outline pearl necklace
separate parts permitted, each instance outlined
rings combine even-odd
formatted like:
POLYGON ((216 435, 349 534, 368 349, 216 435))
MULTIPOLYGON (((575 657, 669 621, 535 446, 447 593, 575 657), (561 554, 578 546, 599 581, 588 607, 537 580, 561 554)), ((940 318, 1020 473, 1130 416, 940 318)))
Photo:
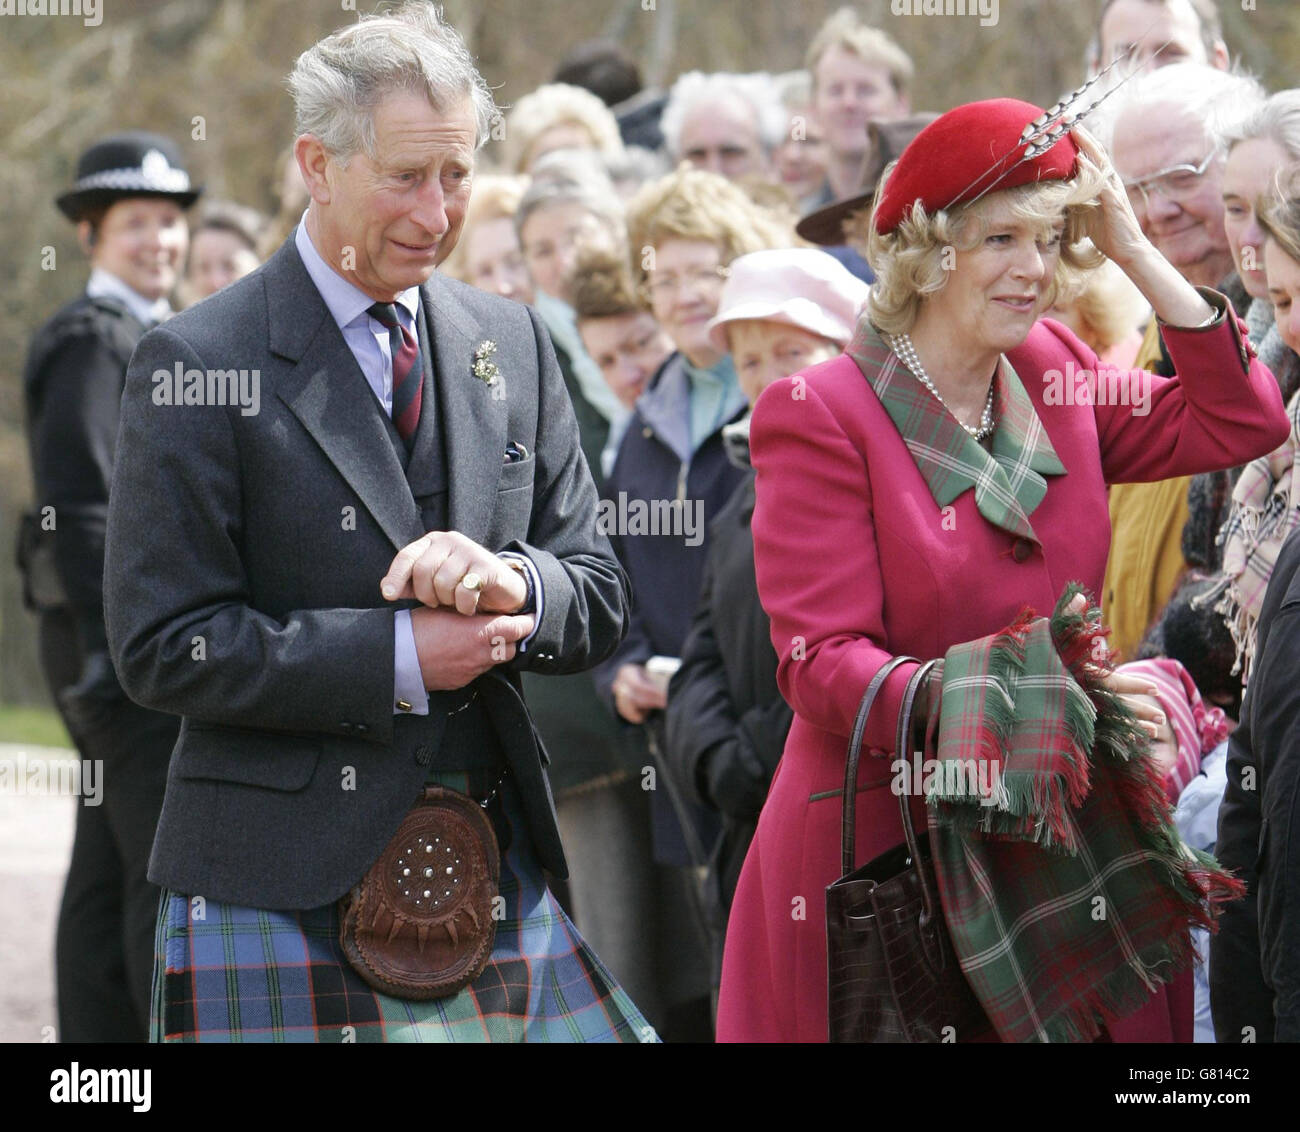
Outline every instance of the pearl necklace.
MULTIPOLYGON (((891 335, 891 343, 894 351, 903 363, 929 391, 942 406, 956 419, 955 414, 949 409, 919 360, 909 334, 891 335)), ((988 394, 978 426, 970 426, 959 420, 957 421, 974 440, 981 441, 994 432, 993 411, 994 382, 990 382, 988 394)))

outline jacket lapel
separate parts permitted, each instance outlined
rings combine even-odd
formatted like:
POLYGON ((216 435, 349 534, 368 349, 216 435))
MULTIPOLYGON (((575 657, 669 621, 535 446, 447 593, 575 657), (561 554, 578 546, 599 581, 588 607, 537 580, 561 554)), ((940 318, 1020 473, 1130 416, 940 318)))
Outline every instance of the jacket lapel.
MULTIPOLYGON (((1046 475, 1064 475, 1066 470, 1053 448, 1040 418, 1012 365, 1004 355, 1000 363, 995 394, 998 417, 992 445, 992 458, 1001 469, 1028 528, 1028 518, 1041 502, 1047 491, 1046 475)), ((1038 541, 1031 528, 1026 536, 1038 541)))
POLYGON ((276 382, 276 391, 355 492, 397 550, 423 535, 420 515, 382 419, 382 410, 337 326, 305 269, 290 237, 265 268, 271 352, 293 364, 288 373, 276 382))
POLYGON ((848 351, 876 393, 907 446, 937 505, 946 506, 968 489, 974 489, 977 509, 988 521, 1014 535, 1039 542, 1028 518, 1046 495, 1046 476, 1065 472, 1016 373, 1004 356, 995 379, 994 402, 998 417, 990 455, 905 368, 875 328, 864 318, 848 351))
MULTIPOLYGON (((433 341, 434 379, 447 459, 448 477, 448 526, 480 544, 487 536, 506 447, 507 402, 510 374, 503 369, 494 386, 474 376, 475 353, 490 336, 461 303, 445 280, 435 273, 421 290, 433 341)), ((498 350, 494 360, 502 360, 498 350)))

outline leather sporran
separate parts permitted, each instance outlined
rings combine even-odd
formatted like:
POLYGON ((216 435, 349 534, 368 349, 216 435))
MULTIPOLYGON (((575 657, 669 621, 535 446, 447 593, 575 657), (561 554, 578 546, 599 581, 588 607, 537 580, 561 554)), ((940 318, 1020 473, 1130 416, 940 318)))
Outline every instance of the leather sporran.
MULTIPOLYGON (((869 712, 887 676, 897 665, 916 658, 897 657, 876 672, 860 704, 848 750, 842 821, 842 876, 827 888, 828 1020, 830 1042, 917 1043, 965 1040, 990 1032, 988 1020, 959 968, 939 901, 928 836, 915 835, 907 793, 899 794, 906 842, 854 869, 856 780, 863 733, 869 712)), ((936 662, 919 666, 907 686, 897 724, 895 751, 903 758, 911 749, 914 698, 936 662)))
POLYGON ((376 991, 402 998, 425 1000, 453 995, 479 977, 492 953, 495 933, 493 902, 498 893, 500 870, 498 843, 490 819, 476 800, 444 787, 428 786, 379 858, 341 904, 340 942, 353 969, 376 991))

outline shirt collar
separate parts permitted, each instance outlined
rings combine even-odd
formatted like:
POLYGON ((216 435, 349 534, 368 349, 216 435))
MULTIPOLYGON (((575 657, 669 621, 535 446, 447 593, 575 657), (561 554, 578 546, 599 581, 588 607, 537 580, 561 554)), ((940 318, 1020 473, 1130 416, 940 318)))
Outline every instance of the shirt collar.
POLYGON ((94 267, 86 287, 87 294, 93 297, 106 297, 116 299, 125 305, 130 313, 143 325, 148 328, 170 317, 173 311, 166 297, 150 300, 141 295, 115 275, 100 267, 94 267))
MULTIPOLYGON (((305 210, 295 232, 295 245, 310 277, 320 293, 331 315, 341 329, 348 327, 358 320, 376 301, 358 288, 327 263, 315 247, 307 231, 305 210)), ((413 325, 418 309, 420 287, 414 286, 398 294, 395 302, 409 314, 413 325)))

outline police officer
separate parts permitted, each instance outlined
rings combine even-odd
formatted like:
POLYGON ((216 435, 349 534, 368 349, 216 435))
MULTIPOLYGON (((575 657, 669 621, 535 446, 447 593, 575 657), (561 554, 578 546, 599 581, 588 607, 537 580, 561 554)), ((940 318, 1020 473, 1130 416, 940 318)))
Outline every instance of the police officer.
POLYGON ((28 606, 38 613, 41 665, 66 727, 83 760, 100 760, 102 792, 96 805, 79 804, 70 870, 61 905, 56 945, 59 1036, 64 1041, 144 1041, 147 1034, 158 889, 146 880, 147 863, 163 797, 168 759, 179 728, 177 718, 140 708, 124 696, 109 659, 103 613, 104 535, 122 390, 128 361, 141 335, 172 313, 168 301, 182 268, 189 238, 185 212, 199 196, 172 141, 155 134, 133 132, 106 137, 89 148, 78 161, 76 183, 55 202, 77 228, 79 242, 91 261, 91 275, 84 291, 49 320, 33 337, 24 375, 27 422, 36 507, 24 517, 19 548, 28 606))

